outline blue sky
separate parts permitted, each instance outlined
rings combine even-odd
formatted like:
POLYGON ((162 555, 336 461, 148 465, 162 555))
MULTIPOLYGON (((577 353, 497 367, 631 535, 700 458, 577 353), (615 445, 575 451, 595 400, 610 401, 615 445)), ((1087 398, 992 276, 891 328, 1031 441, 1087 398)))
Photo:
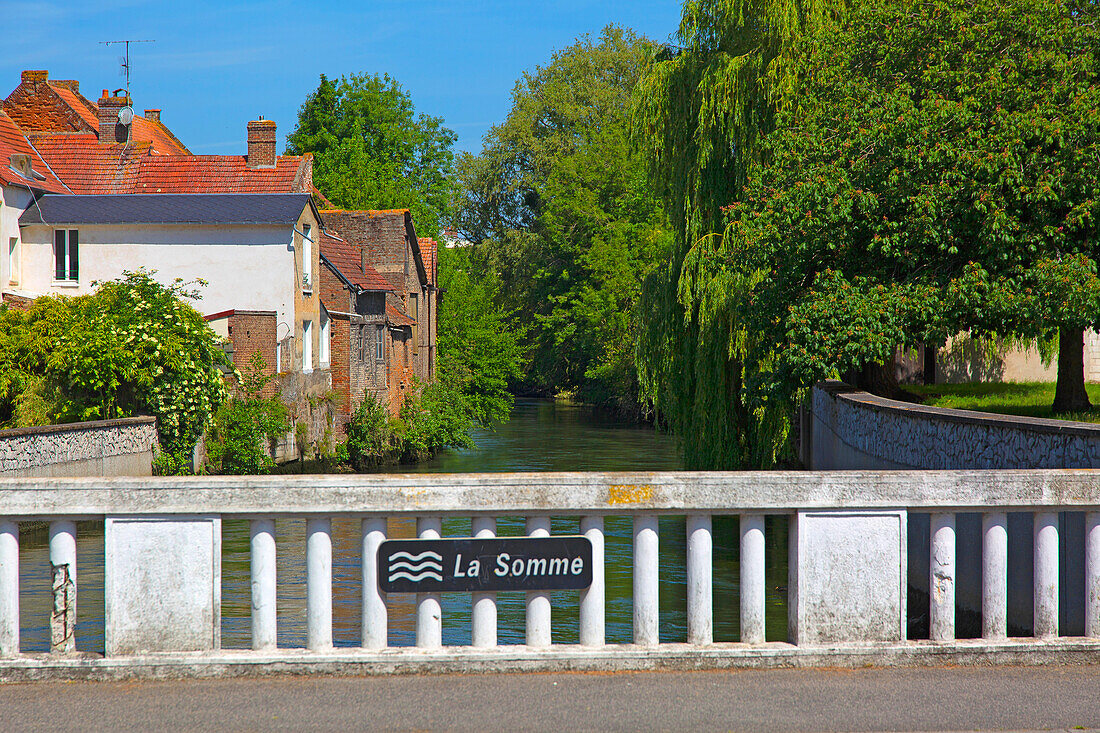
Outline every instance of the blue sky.
POLYGON ((484 132, 507 116, 512 88, 522 72, 547 63, 552 52, 588 32, 594 36, 608 23, 615 23, 664 42, 679 24, 680 1, 608 0, 603 2, 499 0, 390 0, 355 2, 249 2, 105 0, 73 2, 0 0, 0 17, 8 31, 0 61, 0 97, 17 87, 22 69, 48 69, 52 78, 79 79, 82 94, 94 100, 103 89, 125 86, 118 66, 123 47, 99 45, 102 40, 155 39, 156 43, 131 45, 132 74, 131 87, 135 109, 162 108, 162 119, 195 154, 244 154, 246 121, 262 116, 277 121, 282 145, 296 121, 298 108, 324 72, 330 77, 353 73, 389 73, 409 91, 418 111, 440 116, 458 135, 457 149, 479 152, 484 132))

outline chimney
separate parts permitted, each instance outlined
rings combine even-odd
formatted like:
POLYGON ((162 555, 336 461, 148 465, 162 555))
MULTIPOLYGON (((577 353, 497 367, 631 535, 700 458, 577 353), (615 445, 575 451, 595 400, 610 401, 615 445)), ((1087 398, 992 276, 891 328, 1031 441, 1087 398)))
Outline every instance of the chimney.
POLYGON ((146 109, 144 113, 145 119, 155 122, 160 122, 161 109, 146 109))
POLYGON ((269 120, 263 120, 262 115, 259 120, 251 121, 247 123, 247 168, 273 167, 276 165, 276 122, 269 120))
POLYGON ((126 142, 128 138, 129 127, 119 124, 118 117, 119 110, 129 105, 130 101, 126 96, 109 96, 108 90, 104 89, 103 95, 98 101, 99 142, 103 143, 126 142))
POLYGON ((43 84, 47 82, 48 78, 48 70, 23 70, 21 76, 21 80, 24 85, 31 85, 35 87, 39 84, 43 84))

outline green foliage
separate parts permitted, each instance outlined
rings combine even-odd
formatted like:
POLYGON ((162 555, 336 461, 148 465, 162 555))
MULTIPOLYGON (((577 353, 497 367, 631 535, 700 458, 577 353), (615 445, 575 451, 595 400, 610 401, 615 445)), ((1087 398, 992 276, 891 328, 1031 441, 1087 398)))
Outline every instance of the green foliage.
POLYGON ((288 410, 278 399, 261 397, 261 390, 272 377, 265 374, 266 362, 258 351, 251 356, 249 367, 242 376, 240 394, 233 397, 218 410, 214 424, 208 433, 206 444, 208 460, 212 473, 231 475, 248 475, 269 473, 275 466, 272 454, 275 441, 287 433, 289 427, 288 410))
POLYGON ((461 394, 463 401, 462 411, 475 421, 485 426, 507 419, 514 401, 508 386, 521 377, 524 360, 520 342, 525 330, 521 325, 512 325, 508 313, 500 308, 500 280, 490 271, 481 271, 472 263, 469 248, 440 248, 439 253, 440 286, 446 292, 440 304, 438 322, 438 373, 461 394))
POLYGON ((424 388, 418 399, 408 400, 402 408, 399 433, 401 462, 415 462, 429 458, 441 449, 449 447, 472 448, 473 443, 469 433, 473 425, 468 402, 458 385, 441 373, 438 379, 424 388))
POLYGON ((220 370, 229 367, 216 337, 204 320, 185 300, 198 297, 188 283, 160 284, 147 271, 125 272, 122 278, 100 284, 94 295, 38 298, 27 312, 0 310, 0 414, 5 421, 23 425, 117 418, 142 414, 156 416, 161 450, 169 454, 189 455, 217 408, 229 397, 220 370))
POLYGON ((655 47, 648 41, 616 26, 607 26, 596 40, 586 36, 552 56, 549 64, 524 74, 516 85, 508 119, 488 132, 481 155, 459 160, 460 200, 456 214, 459 228, 478 244, 475 260, 480 269, 500 274, 500 296, 513 324, 523 328, 523 344, 529 355, 526 386, 542 391, 575 390, 587 399, 616 405, 632 412, 637 409, 637 381, 632 351, 637 327, 636 305, 644 277, 667 252, 670 242, 662 208, 647 183, 645 161, 630 147, 629 118, 632 89, 655 47))
POLYGON ((416 113, 410 95, 389 76, 351 74, 334 82, 321 74, 319 85, 302 104, 296 129, 288 137, 288 154, 314 154, 313 180, 318 189, 337 206, 349 209, 411 208, 419 233, 438 238, 442 223, 448 219, 452 197, 453 145, 457 135, 443 126, 440 118, 416 113))
POLYGON ((397 449, 396 427, 383 406, 371 395, 367 395, 353 414, 346 427, 347 437, 346 448, 349 461, 354 469, 360 470, 379 465, 390 459, 397 449))
MULTIPOLYGON (((798 105, 775 106, 774 130, 759 140, 757 162, 746 169, 743 189, 727 202, 723 236, 698 240, 651 285, 650 304, 657 313, 640 348, 641 370, 659 405, 668 409, 678 430, 699 398, 729 400, 784 411, 814 380, 868 364, 889 362, 897 345, 940 341, 962 330, 985 336, 1048 337, 1060 327, 1082 328, 1100 320, 1100 299, 1091 244, 1100 182, 1096 167, 1083 163, 1100 149, 1100 101, 1095 54, 1100 39, 1089 8, 1073 13, 1053 0, 912 3, 904 0, 871 0, 854 8, 844 25, 822 25, 790 53, 798 105), (711 366, 704 381, 679 378, 706 353, 721 354, 725 345, 730 357, 711 366), (731 369, 745 376, 732 393, 722 375, 731 369), (710 333, 703 326, 723 319, 731 326, 710 333)), ((762 424, 758 417, 738 426, 737 432, 750 435, 762 424)), ((746 467, 752 463, 696 464, 746 467)))

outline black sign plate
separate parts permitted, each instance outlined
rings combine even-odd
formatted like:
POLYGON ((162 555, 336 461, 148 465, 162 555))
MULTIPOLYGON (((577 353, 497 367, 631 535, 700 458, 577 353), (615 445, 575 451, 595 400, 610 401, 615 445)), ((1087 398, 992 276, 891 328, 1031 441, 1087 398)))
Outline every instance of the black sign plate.
POLYGON ((448 592, 580 589, 588 587, 592 579, 592 548, 589 540, 581 535, 544 537, 389 540, 380 545, 377 558, 380 589, 384 592, 448 592))

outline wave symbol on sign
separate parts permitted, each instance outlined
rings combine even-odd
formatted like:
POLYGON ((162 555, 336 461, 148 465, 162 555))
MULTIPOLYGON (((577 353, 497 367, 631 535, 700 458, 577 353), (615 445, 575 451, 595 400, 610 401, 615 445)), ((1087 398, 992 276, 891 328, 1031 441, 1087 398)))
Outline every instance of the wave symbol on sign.
POLYGON ((443 578, 442 556, 435 552, 429 550, 415 555, 404 551, 393 553, 389 559, 389 581, 392 582, 398 579, 405 579, 414 582, 429 578, 442 582, 443 578))

